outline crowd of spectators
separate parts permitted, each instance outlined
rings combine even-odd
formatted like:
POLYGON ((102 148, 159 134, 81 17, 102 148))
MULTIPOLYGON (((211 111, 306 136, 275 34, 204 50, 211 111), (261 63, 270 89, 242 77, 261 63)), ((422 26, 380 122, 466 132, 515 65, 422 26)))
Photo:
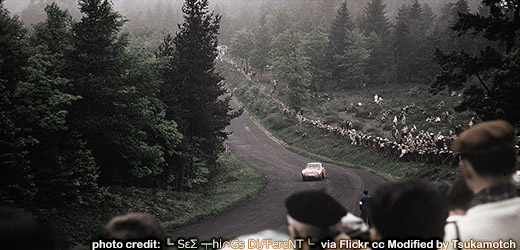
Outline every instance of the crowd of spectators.
POLYGON ((283 113, 297 119, 300 125, 313 130, 318 133, 343 139, 353 145, 359 145, 364 147, 371 148, 384 152, 386 156, 390 156, 402 159, 406 161, 412 161, 439 165, 452 164, 455 158, 453 152, 450 148, 453 141, 457 136, 453 133, 449 135, 444 135, 440 132, 436 134, 421 130, 414 134, 405 127, 402 132, 403 136, 397 140, 391 140, 387 138, 369 135, 361 131, 354 129, 349 121, 344 122, 341 127, 332 126, 324 123, 319 120, 310 119, 294 112, 284 107, 283 113))
MULTIPOLYGON (((251 235, 239 237, 239 239, 257 238, 286 240, 307 239, 298 248, 303 250, 322 249, 366 249, 369 243, 380 242, 399 241, 405 244, 420 244, 434 240, 440 244, 447 244, 443 249, 479 249, 520 249, 520 216, 520 200, 513 176, 518 170, 520 163, 515 147, 516 139, 513 127, 507 122, 498 120, 480 123, 462 133, 454 142, 452 148, 460 158, 459 163, 461 173, 451 186, 446 181, 431 183, 418 180, 409 180, 385 183, 377 187, 370 197, 366 189, 360 201, 360 209, 365 209, 369 214, 360 219, 351 213, 336 199, 322 190, 307 190, 294 192, 285 198, 287 227, 289 235, 270 230, 251 235), (341 243, 357 244, 358 247, 341 246, 341 243)), ((29 213, 16 208, 0 208, 0 239, 3 249, 30 249, 55 250, 64 249, 63 239, 56 233, 50 225, 41 221, 29 213)), ((101 239, 137 242, 156 240, 162 243, 145 249, 167 249, 166 239, 168 235, 154 216, 140 213, 130 213, 122 216, 116 216, 105 225, 101 239)), ((419 249, 438 249, 436 244, 419 249)), ((241 249, 254 249, 245 246, 241 249)))
MULTIPOLYGON (((282 112, 292 118, 297 119, 300 125, 327 136, 332 136, 346 140, 349 144, 373 148, 384 152, 386 156, 396 157, 405 161, 411 161, 439 165, 452 164, 456 163, 453 153, 450 148, 453 141, 456 137, 456 133, 450 131, 449 135, 445 135, 440 132, 436 134, 422 130, 418 131, 414 124, 410 129, 406 125, 406 116, 409 110, 417 107, 413 103, 404 107, 393 117, 392 121, 394 125, 392 131, 392 139, 367 134, 362 131, 354 129, 351 121, 344 121, 340 127, 329 125, 317 120, 308 118, 287 108, 282 102, 273 97, 272 91, 269 96, 282 107, 282 112)), ((241 66, 229 57, 225 56, 227 50, 219 49, 219 60, 230 65, 232 70, 236 71, 242 74, 250 80, 252 80, 252 73, 241 66)), ((394 110, 388 110, 381 113, 381 122, 385 122, 389 116, 396 112, 394 110)), ((374 102, 379 105, 383 105, 383 98, 376 94, 374 97, 374 102)), ((272 80, 273 90, 276 88, 277 80, 272 80)), ((439 103, 441 108, 445 103, 439 103)), ((308 134, 302 133, 303 137, 308 134)), ((448 114, 446 117, 453 116, 448 114)), ((362 106, 359 102, 357 105, 362 106)))

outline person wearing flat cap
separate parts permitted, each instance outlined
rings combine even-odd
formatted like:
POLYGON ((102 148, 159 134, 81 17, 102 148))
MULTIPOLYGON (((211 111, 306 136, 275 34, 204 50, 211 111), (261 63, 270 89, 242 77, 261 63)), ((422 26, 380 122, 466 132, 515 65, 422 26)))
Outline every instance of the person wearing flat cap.
MULTIPOLYGON (((512 181, 512 176, 517 168, 517 155, 515 147, 515 130, 507 121, 495 120, 478 124, 463 132, 453 143, 453 151, 458 154, 460 159, 459 164, 463 178, 475 195, 471 207, 464 216, 455 223, 446 227, 444 240, 453 243, 453 239, 462 242, 492 242, 503 243, 499 248, 520 249, 520 199, 517 195, 515 186, 512 181)), ((450 249, 469 247, 464 245, 450 244, 450 249)), ((490 249, 494 247, 488 246, 480 249, 490 249)))
POLYGON ((347 210, 336 200, 325 192, 314 190, 309 190, 296 193, 289 196, 285 201, 285 205, 288 213, 287 216, 288 228, 292 239, 305 239, 305 243, 309 241, 315 244, 304 244, 302 249, 321 249, 320 241, 332 239, 337 239, 338 237, 347 238, 349 237, 341 233, 341 219, 347 215, 347 210))

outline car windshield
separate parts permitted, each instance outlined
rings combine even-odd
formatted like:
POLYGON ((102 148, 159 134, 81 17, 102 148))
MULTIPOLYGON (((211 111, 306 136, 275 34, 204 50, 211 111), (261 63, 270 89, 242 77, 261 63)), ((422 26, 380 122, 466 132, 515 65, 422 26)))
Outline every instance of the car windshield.
POLYGON ((308 163, 306 168, 320 168, 321 166, 321 164, 317 163, 310 163, 309 165, 308 163))

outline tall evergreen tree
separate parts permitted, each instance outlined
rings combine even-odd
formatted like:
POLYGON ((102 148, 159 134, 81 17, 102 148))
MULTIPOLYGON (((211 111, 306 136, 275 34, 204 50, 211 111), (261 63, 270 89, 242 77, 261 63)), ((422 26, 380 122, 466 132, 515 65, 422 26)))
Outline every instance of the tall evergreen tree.
POLYGON ((431 32, 433 25, 435 21, 436 17, 433 10, 426 1, 422 6, 423 14, 422 21, 425 31, 425 35, 428 36, 431 32))
POLYGON ((161 56, 169 58, 169 64, 163 75, 164 81, 161 90, 161 99, 167 104, 167 119, 178 121, 180 131, 184 136, 180 148, 182 156, 169 158, 169 163, 176 166, 176 190, 181 191, 194 184, 203 182, 206 177, 204 173, 214 167, 219 154, 223 149, 223 143, 229 134, 224 130, 233 118, 239 116, 241 112, 232 111, 229 104, 231 97, 223 96, 227 93, 223 85, 223 79, 215 70, 215 60, 217 55, 218 35, 220 16, 208 12, 208 0, 186 0, 183 6, 184 20, 179 26, 180 30, 172 40, 173 44, 166 42, 163 46, 171 49, 163 49, 161 56))
POLYGON ((436 17, 431 8, 426 1, 422 6, 423 12, 422 20, 422 24, 424 31, 423 38, 422 38, 424 42, 418 46, 418 51, 417 56, 419 59, 417 62, 423 66, 418 68, 419 71, 417 76, 416 81, 422 83, 430 83, 438 69, 438 67, 433 60, 434 56, 435 48, 432 37, 433 27, 436 17))
POLYGON ((433 50, 431 47, 427 33, 434 17, 428 5, 421 6, 418 0, 416 0, 409 6, 403 5, 399 10, 394 36, 393 48, 394 56, 394 73, 396 74, 394 80, 398 82, 408 81, 419 82, 429 82, 433 75, 431 68, 433 67, 432 62, 433 50))
POLYGON ((347 32, 353 29, 353 23, 350 17, 349 11, 347 7, 347 1, 343 1, 339 8, 333 21, 329 33, 329 39, 330 43, 328 47, 328 51, 327 56, 329 59, 329 64, 328 66, 331 72, 331 80, 337 87, 341 85, 342 78, 341 75, 342 74, 340 64, 341 66, 341 59, 345 50, 347 43, 345 40, 347 32))
POLYGON ((410 71, 410 67, 413 62, 413 59, 409 50, 412 46, 412 38, 410 25, 408 21, 408 6, 402 5, 399 9, 397 20, 393 37, 392 49, 393 55, 393 64, 392 69, 394 76, 394 83, 401 83, 404 81, 409 81, 411 77, 412 72, 410 71))
POLYGON ((104 0, 83 0, 79 2, 81 12, 84 16, 73 28, 74 35, 73 42, 74 49, 70 55, 66 76, 73 81, 70 90, 72 94, 81 96, 81 100, 74 103, 71 110, 70 119, 71 129, 76 130, 87 139, 88 146, 92 151, 97 163, 101 168, 101 182, 108 185, 111 181, 121 181, 117 176, 124 178, 125 168, 128 166, 121 155, 123 151, 121 147, 117 145, 119 141, 117 130, 125 128, 117 123, 118 111, 114 104, 118 100, 117 95, 121 82, 119 76, 123 75, 123 68, 121 64, 121 57, 127 42, 126 38, 117 36, 125 22, 120 14, 114 12, 109 2, 104 0))
POLYGON ((366 72, 371 82, 376 83, 386 83, 389 79, 391 68, 391 48, 390 44, 391 40, 391 31, 390 29, 391 25, 386 14, 385 9, 386 5, 382 4, 382 0, 374 0, 369 2, 365 10, 362 24, 361 26, 366 37, 370 37, 371 51, 370 56, 368 60, 366 72))
POLYGON ((347 45, 341 59, 342 77, 345 81, 345 85, 340 87, 351 87, 355 86, 357 88, 359 87, 369 79, 366 73, 366 66, 371 52, 368 46, 367 39, 360 30, 356 29, 348 32, 346 37, 347 45))
POLYGON ((153 179, 162 175, 165 169, 172 166, 167 164, 166 157, 171 153, 171 145, 165 145, 160 142, 168 144, 174 143, 180 138, 175 129, 175 124, 161 119, 162 105, 154 100, 159 86, 150 78, 153 73, 139 71, 146 70, 134 65, 139 60, 126 53, 127 35, 119 33, 125 21, 120 14, 114 11, 110 2, 106 0, 81 0, 80 9, 84 15, 79 23, 74 26, 74 49, 70 56, 69 76, 72 81, 71 93, 81 96, 81 100, 76 101, 72 106, 70 118, 71 128, 80 132, 87 140, 88 146, 101 169, 100 182, 105 185, 117 184, 128 185, 154 186, 161 184, 153 179))
POLYGON ((385 10, 386 5, 380 0, 373 0, 369 2, 364 12, 363 23, 360 25, 365 35, 368 36, 373 32, 380 37, 387 37, 389 34, 391 25, 387 16, 385 10))
POLYGON ((410 55, 411 61, 408 66, 409 68, 407 79, 414 81, 429 81, 424 78, 428 77, 426 73, 428 62, 433 56, 433 51, 429 52, 426 35, 426 33, 429 27, 427 22, 428 18, 423 8, 418 0, 414 0, 413 4, 408 8, 407 15, 407 19, 410 29, 411 46, 407 50, 410 55))

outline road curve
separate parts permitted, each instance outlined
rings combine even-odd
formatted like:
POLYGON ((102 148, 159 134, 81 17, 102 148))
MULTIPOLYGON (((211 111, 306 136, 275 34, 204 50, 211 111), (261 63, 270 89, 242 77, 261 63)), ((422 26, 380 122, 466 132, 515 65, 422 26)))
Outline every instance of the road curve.
MULTIPOLYGON (((289 151, 282 146, 260 125, 245 112, 242 116, 233 120, 228 128, 232 133, 229 137, 227 142, 234 154, 242 161, 264 173, 268 181, 267 188, 255 198, 229 211, 196 224, 190 225, 172 232, 173 238, 184 237, 195 237, 201 240, 208 240, 212 238, 231 238, 241 235, 253 233, 266 229, 272 229, 288 233, 286 226, 284 201, 286 197, 297 191, 311 189, 323 189, 339 201, 352 213, 359 215, 358 202, 363 190, 372 190, 383 181, 365 171, 328 164, 323 164, 327 171, 327 178, 321 181, 309 181, 303 182, 301 178, 301 171, 306 163, 314 160, 289 151)), ((234 100, 231 104, 235 109, 238 105, 234 100)), ((201 206, 211 206, 211 204, 201 204, 201 206)))

